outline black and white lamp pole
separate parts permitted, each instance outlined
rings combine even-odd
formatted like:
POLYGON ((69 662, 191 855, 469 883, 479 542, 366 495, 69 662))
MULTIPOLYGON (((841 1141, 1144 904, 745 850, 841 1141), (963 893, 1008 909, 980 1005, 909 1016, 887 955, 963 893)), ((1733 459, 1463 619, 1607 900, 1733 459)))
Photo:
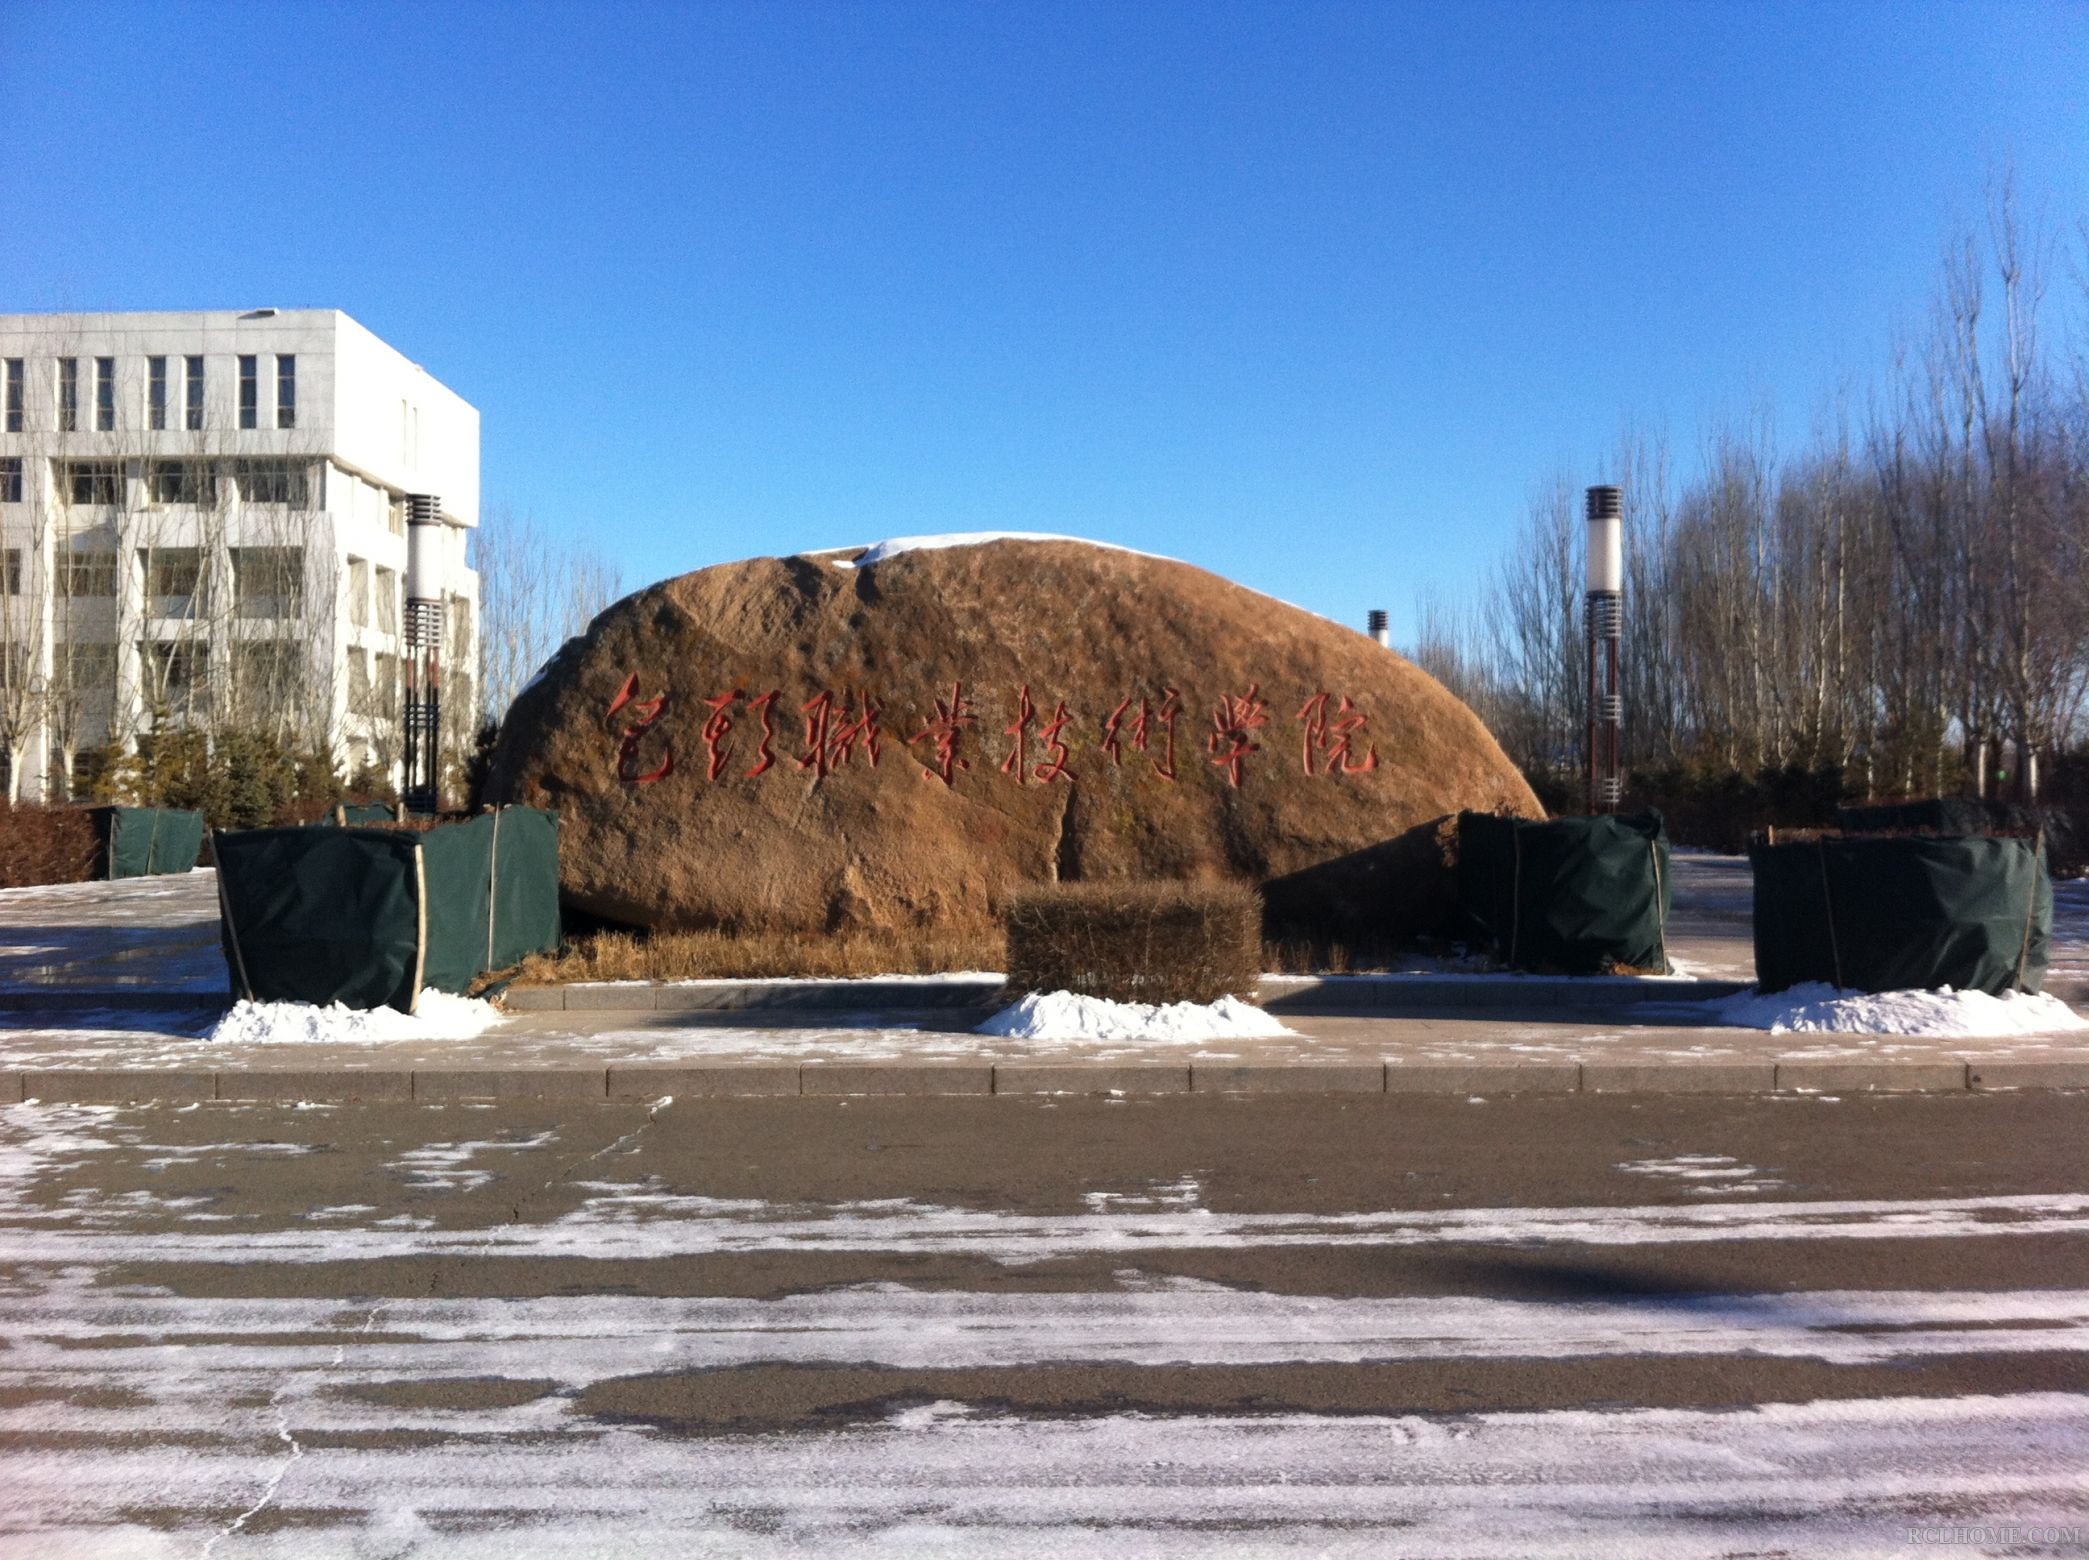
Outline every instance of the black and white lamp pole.
POLYGON ((1587 809, 1590 814, 1616 811, 1622 799, 1622 664, 1623 521, 1621 490, 1614 486, 1593 486, 1586 491, 1587 535, 1587 809))
POLYGON ((434 814, 440 806, 440 720, 442 603, 444 579, 440 501, 437 495, 409 494, 408 499, 408 561, 405 617, 404 780, 401 797, 408 810, 422 814, 434 814))

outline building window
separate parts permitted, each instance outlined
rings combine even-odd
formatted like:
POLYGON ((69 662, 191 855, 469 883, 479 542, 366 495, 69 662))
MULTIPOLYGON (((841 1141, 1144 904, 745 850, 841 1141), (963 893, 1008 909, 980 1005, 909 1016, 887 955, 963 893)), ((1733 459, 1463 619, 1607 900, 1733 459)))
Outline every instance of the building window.
POLYGON ((400 664, 398 656, 381 652, 375 656, 377 702, 376 711, 387 719, 396 720, 400 712, 400 664))
POLYGON ((115 597, 117 584, 117 555, 114 551, 98 550, 74 550, 66 554, 64 575, 65 595, 69 597, 115 597))
POLYGON ((396 635, 399 631, 399 574, 395 571, 381 566, 376 569, 376 586, 378 626, 385 634, 396 635))
POLYGON ((96 428, 100 431, 112 431, 115 426, 115 359, 111 357, 97 357, 96 362, 95 394, 96 398, 96 428))
POLYGON ((276 426, 280 429, 294 428, 296 424, 296 359, 294 355, 279 354, 276 358, 276 426))
POLYGON ((448 600, 448 622, 445 629, 446 640, 444 651, 446 661, 453 666, 469 664, 473 658, 472 645, 472 605, 467 598, 452 595, 448 600))
POLYGON ((254 355, 239 355, 238 360, 239 387, 238 424, 239 429, 254 429, 258 427, 258 357, 254 355))
POLYGON ((150 616, 184 618, 194 616, 201 575, 201 553, 196 547, 139 549, 138 558, 145 585, 148 612, 150 616))
POLYGON ((239 463, 238 476, 242 501, 251 504, 281 504, 297 509, 309 507, 309 478, 306 466, 300 462, 265 460, 247 460, 239 463))
POLYGON ((21 503, 23 499, 23 463, 20 457, 0 458, 0 503, 21 503))
POLYGON ((249 619, 279 619, 301 617, 304 579, 304 550, 300 547, 249 547, 232 549, 236 615, 249 619))
POLYGON ((9 597, 22 595, 22 553, 20 548, 9 548, 0 555, 0 587, 9 597))
POLYGON ((78 431, 78 359, 70 357, 57 359, 58 373, 56 389, 57 430, 61 432, 78 431))
POLYGON ((72 760, 70 798, 84 798, 96 794, 111 764, 111 750, 106 747, 82 748, 75 753, 72 760))
POLYGON ((167 358, 163 356, 148 357, 148 427, 155 431, 167 429, 167 358))
POLYGON ((367 653, 361 647, 351 647, 346 653, 349 707, 355 714, 368 714, 372 704, 372 691, 367 653))
POLYGON ((185 427, 191 431, 201 430, 204 425, 205 360, 200 354, 185 357, 185 427))
POLYGON ((147 467, 148 500, 155 505, 181 505, 207 507, 215 504, 217 496, 216 470, 210 461, 151 461, 147 467))
POLYGON ((191 702, 203 688, 207 677, 208 647, 202 643, 190 641, 145 641, 139 647, 142 668, 146 677, 151 703, 168 705, 191 702))
POLYGON ((233 646, 233 670, 238 692, 250 704, 280 701, 295 691, 299 676, 299 646, 291 640, 243 640, 233 646))
POLYGON ((65 462, 63 487, 70 504, 112 506, 121 503, 124 480, 123 465, 119 462, 107 461, 65 462))
POLYGON ((68 642, 60 645, 53 661, 59 692, 76 702, 113 694, 116 677, 115 645, 110 643, 68 642))
POLYGON ((4 372, 4 427, 7 432, 23 432, 24 392, 24 360, 20 358, 5 359, 4 372))
POLYGON ((352 626, 367 627, 369 623, 369 601, 368 597, 370 565, 366 560, 350 557, 348 561, 347 589, 349 618, 352 626))

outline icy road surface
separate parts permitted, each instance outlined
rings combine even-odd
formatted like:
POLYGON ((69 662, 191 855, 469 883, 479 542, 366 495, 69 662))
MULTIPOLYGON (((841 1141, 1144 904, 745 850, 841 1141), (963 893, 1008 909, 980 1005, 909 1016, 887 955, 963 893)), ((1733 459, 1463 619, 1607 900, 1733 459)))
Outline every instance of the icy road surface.
POLYGON ((2089 1518, 2089 1179, 2081 1095, 1986 1097, 1611 1099, 742 1100, 725 1103, 5 1108, 0 1123, 0 1555, 495 1556, 552 1554, 1551 1555, 1907 1554, 1957 1532, 1953 1553, 2075 1553, 2089 1518))

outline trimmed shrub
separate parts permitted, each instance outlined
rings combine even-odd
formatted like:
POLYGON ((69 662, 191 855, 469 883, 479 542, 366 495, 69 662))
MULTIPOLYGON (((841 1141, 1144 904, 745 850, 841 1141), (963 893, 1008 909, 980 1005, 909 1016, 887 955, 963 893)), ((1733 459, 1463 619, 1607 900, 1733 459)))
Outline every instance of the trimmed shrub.
POLYGON ((0 800, 0 889, 92 880, 96 876, 101 847, 93 813, 87 808, 64 806, 11 805, 0 800))
POLYGON ((1009 988, 1014 995, 1063 991, 1129 1003, 1212 1002, 1225 995, 1252 996, 1262 969, 1262 898, 1253 888, 1240 884, 1134 883, 1066 883, 1024 891, 1011 899, 1006 912, 1009 988))

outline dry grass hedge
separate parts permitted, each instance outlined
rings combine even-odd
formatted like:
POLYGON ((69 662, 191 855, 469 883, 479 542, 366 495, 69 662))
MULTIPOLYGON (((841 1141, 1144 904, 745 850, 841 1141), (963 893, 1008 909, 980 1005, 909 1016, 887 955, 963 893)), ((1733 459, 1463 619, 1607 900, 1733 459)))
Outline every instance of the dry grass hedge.
POLYGON ((1263 968, 1262 900, 1256 889, 1240 884, 1139 883, 1070 883, 1024 891, 1011 899, 1006 915, 1009 990, 1016 995, 1064 990, 1118 1001, 1207 1003, 1228 995, 1251 997, 1263 968))
POLYGON ((101 854, 101 842, 92 811, 83 807, 0 803, 0 889, 91 880, 96 876, 101 854))
POLYGON ((999 932, 929 929, 905 932, 833 934, 749 934, 709 931, 643 933, 606 930, 575 939, 560 956, 533 956, 522 965, 515 979, 524 985, 613 980, 750 979, 787 976, 833 978, 1000 969, 1003 952, 999 932))

